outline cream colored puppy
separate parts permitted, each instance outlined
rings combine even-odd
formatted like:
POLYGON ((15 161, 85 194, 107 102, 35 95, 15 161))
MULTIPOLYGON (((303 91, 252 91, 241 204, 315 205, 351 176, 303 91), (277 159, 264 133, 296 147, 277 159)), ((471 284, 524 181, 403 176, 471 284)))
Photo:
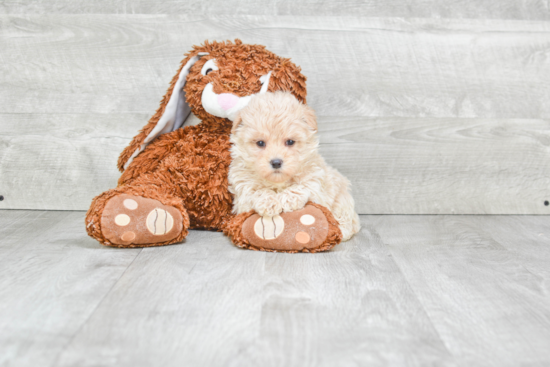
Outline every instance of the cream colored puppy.
POLYGON ((229 171, 229 189, 235 195, 233 212, 237 214, 253 210, 262 216, 274 216, 281 213, 302 209, 309 200, 329 208, 338 222, 345 242, 360 230, 359 218, 354 209, 354 201, 349 190, 350 182, 335 169, 327 165, 318 152, 317 121, 313 110, 295 99, 290 93, 282 92, 259 94, 253 97, 247 107, 243 109, 234 121, 231 138, 232 146, 231 150, 232 160, 229 171))

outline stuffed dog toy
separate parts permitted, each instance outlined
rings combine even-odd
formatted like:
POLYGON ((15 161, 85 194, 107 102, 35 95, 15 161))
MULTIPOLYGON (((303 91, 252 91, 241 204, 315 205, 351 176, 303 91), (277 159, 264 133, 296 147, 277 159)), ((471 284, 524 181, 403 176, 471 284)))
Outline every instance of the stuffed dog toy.
POLYGON ((303 209, 271 218, 263 218, 253 212, 232 215, 232 196, 228 190, 228 169, 231 162, 229 138, 233 121, 239 112, 255 94, 281 90, 292 93, 299 101, 306 103, 306 79, 299 68, 288 59, 282 58, 267 50, 264 46, 243 44, 239 39, 234 42, 206 42, 200 46, 195 46, 185 57, 158 109, 148 123, 122 152, 117 166, 122 173, 117 188, 109 190, 94 198, 85 218, 86 229, 89 235, 105 245, 117 247, 139 247, 158 246, 181 242, 191 229, 217 230, 226 233, 237 247, 268 251, 300 252, 315 252, 329 249, 340 242, 342 236, 337 222, 327 208, 310 203, 303 209), (181 127, 191 111, 202 121, 198 125, 181 127), (314 217, 314 223, 299 219, 314 217))

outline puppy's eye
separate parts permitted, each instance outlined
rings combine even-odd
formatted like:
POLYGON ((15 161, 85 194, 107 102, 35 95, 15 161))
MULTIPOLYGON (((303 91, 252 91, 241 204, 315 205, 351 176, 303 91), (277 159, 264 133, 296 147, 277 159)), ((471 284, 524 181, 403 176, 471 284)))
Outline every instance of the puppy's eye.
POLYGON ((285 145, 290 146, 294 145, 295 143, 295 141, 291 139, 287 140, 285 143, 285 145))
POLYGON ((265 147, 265 145, 266 145, 264 141, 257 141, 256 144, 258 147, 265 147))
POLYGON ((212 68, 208 68, 205 72, 205 75, 207 75, 214 70, 212 68))

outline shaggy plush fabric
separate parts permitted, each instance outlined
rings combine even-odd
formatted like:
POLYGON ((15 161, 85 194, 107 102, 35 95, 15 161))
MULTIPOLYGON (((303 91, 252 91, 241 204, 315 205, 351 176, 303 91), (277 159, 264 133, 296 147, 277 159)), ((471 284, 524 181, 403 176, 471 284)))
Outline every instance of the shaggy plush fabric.
MULTIPOLYGON (((221 231, 225 230, 239 247, 254 248, 249 244, 241 243, 238 225, 243 216, 236 218, 231 214, 232 197, 228 190, 228 168, 231 161, 229 136, 233 122, 227 118, 217 117, 205 111, 201 101, 203 91, 209 83, 216 94, 230 93, 235 96, 243 97, 259 93, 264 83, 268 81, 267 91, 285 90, 292 93, 299 101, 306 102, 306 78, 300 73, 300 69, 288 59, 282 58, 266 50, 264 46, 243 44, 238 39, 234 42, 207 42, 201 46, 196 46, 185 57, 158 109, 148 123, 122 152, 117 166, 123 172, 116 189, 109 190, 94 198, 86 217, 86 227, 88 234, 105 245, 121 247, 134 247, 157 246, 180 242, 186 237, 189 228, 198 228, 221 231), (101 228, 102 213, 109 200, 122 193, 156 200, 162 204, 176 208, 183 216, 183 230, 173 238, 164 242, 144 244, 129 243, 122 241, 115 243, 106 239, 101 228), (145 140, 162 117, 176 85, 182 70, 193 57, 195 62, 189 69, 183 89, 186 100, 192 111, 202 122, 196 126, 188 126, 159 136, 147 144, 145 140), (211 68, 207 74, 202 67, 210 60, 214 60, 217 68, 211 68)), ((332 225, 322 249, 332 248, 340 237, 334 233, 340 232, 329 211, 322 209, 332 225)))
POLYGON ((284 90, 292 92, 298 100, 306 104, 306 78, 301 73, 301 69, 291 62, 290 59, 282 58, 265 49, 265 46, 243 44, 239 39, 233 43, 229 41, 223 42, 206 42, 201 46, 194 46, 193 50, 187 54, 180 67, 171 82, 170 87, 160 103, 160 107, 148 123, 124 150, 120 156, 118 163, 118 168, 122 173, 126 162, 138 148, 142 145, 144 140, 154 128, 162 116, 182 70, 190 59, 202 53, 209 54, 199 59, 191 69, 184 88, 187 101, 191 107, 191 111, 202 121, 201 125, 204 132, 208 132, 216 134, 229 134, 231 127, 231 120, 214 116, 206 112, 203 107, 201 101, 202 92, 207 84, 212 83, 214 92, 218 94, 229 93, 242 97, 258 93, 262 86, 261 78, 271 72, 268 91, 284 90), (202 66, 211 59, 216 59, 217 70, 205 75, 201 75, 202 66))
MULTIPOLYGON (((321 205, 316 204, 310 201, 306 204, 306 208, 312 206, 320 210, 327 220, 328 228, 327 234, 322 234, 327 237, 317 246, 313 247, 293 241, 286 240, 282 247, 268 246, 269 241, 258 241, 254 245, 250 240, 251 236, 243 230, 243 226, 248 219, 256 214, 252 211, 236 215, 227 225, 224 229, 224 233, 229 236, 235 245, 242 248, 258 251, 279 252, 297 253, 298 252, 319 252, 329 250, 338 244, 342 241, 342 233, 339 228, 338 223, 332 214, 328 209, 321 205)), ((292 213, 282 213, 281 215, 284 219, 286 223, 285 227, 285 231, 294 224, 300 226, 297 219, 292 217, 292 213)))
MULTIPOLYGON (((287 243, 285 248, 278 248, 259 246, 250 242, 250 237, 243 230, 243 224, 251 217, 256 214, 252 211, 236 215, 227 225, 224 229, 224 233, 229 236, 238 247, 259 251, 278 252, 294 253, 303 252, 315 253, 329 250, 342 241, 342 234, 339 228, 338 223, 334 218, 331 212, 327 208, 309 201, 306 206, 312 206, 320 210, 324 215, 328 223, 328 233, 325 240, 318 246, 313 248, 302 245, 298 243, 287 243)), ((291 213, 284 213, 280 215, 286 219, 291 213)))
POLYGON ((188 235, 189 219, 182 200, 168 196, 159 190, 154 190, 150 187, 144 186, 142 187, 120 186, 115 189, 109 190, 93 199, 92 204, 86 215, 86 228, 88 235, 96 239, 103 245, 117 247, 141 247, 160 246, 180 242, 188 235), (127 244, 125 245, 115 244, 106 239, 102 231, 101 224, 101 218, 104 208, 109 200, 120 194, 128 194, 146 197, 157 200, 161 203, 165 205, 171 206, 179 210, 183 218, 183 230, 176 237, 171 240, 162 242, 157 242, 149 244, 127 244))

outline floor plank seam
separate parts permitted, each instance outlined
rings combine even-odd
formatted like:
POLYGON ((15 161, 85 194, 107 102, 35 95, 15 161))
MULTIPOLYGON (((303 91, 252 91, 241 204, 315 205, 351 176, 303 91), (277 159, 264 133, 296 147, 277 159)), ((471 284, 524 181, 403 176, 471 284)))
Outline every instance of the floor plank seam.
POLYGON ((418 303, 421 307, 429 322, 441 343, 444 347, 450 357, 454 357, 449 347, 442 338, 440 333, 433 322, 432 318, 428 312, 424 304, 422 303, 415 290, 406 276, 401 267, 395 259, 392 251, 390 246, 383 240, 381 236, 370 223, 366 224, 362 226, 369 230, 373 238, 377 239, 382 246, 387 249, 388 254, 390 254, 392 261, 399 271, 411 292, 418 303))
POLYGON ((100 306, 124 276, 128 270, 143 251, 143 248, 140 248, 140 251, 136 255, 132 261, 122 273, 118 279, 114 283, 97 304, 92 311, 80 326, 73 334, 62 349, 61 349, 59 353, 52 364, 51 367, 57 366, 60 358, 66 350, 71 344, 77 335, 81 332, 83 328, 96 312, 100 306))

